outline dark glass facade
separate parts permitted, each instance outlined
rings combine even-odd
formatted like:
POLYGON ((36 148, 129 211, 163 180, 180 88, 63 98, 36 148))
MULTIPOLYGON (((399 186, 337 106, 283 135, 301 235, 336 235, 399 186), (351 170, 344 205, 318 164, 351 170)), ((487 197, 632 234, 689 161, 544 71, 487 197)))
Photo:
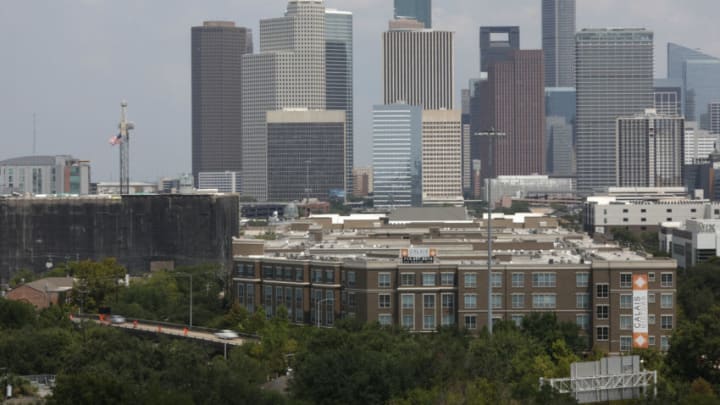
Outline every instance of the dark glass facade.
POLYGON ((480 28, 480 60, 481 72, 487 72, 490 64, 494 62, 508 60, 513 50, 520 50, 520 28, 517 26, 486 26, 480 28))
POLYGON ((425 28, 429 29, 432 28, 432 0, 394 0, 394 18, 412 18, 424 24, 425 28))

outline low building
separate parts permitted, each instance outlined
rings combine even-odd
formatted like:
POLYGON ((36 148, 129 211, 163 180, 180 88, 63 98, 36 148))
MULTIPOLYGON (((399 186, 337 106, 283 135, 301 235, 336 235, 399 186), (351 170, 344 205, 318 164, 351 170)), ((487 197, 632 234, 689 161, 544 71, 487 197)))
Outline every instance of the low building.
MULTIPOLYGON (((157 194, 159 191, 159 187, 157 183, 137 182, 129 182, 129 194, 157 194)), ((96 185, 96 193, 99 195, 120 195, 120 186, 119 182, 98 182, 96 185)))
POLYGON ((73 287, 74 279, 69 277, 53 277, 51 278, 46 278, 23 284, 7 292, 6 298, 10 300, 25 302, 33 305, 38 309, 43 309, 53 305, 64 303, 73 287))
POLYGON ((575 197, 575 192, 574 179, 570 178, 554 178, 544 175, 529 175, 525 176, 501 176, 491 179, 485 179, 485 196, 487 196, 488 182, 490 185, 491 191, 494 202, 502 201, 505 197, 516 198, 558 198, 575 197))
POLYGON ((68 194, 87 195, 90 191, 90 163, 67 155, 60 155, 56 156, 30 156, 8 159, 0 162, 0 194, 68 194))
POLYGON ((356 197, 365 197, 373 193, 373 167, 357 167, 352 169, 353 175, 353 187, 352 194, 356 197))
POLYGON ((226 171, 222 172, 198 172, 198 188, 206 190, 211 189, 217 190, 218 192, 225 193, 239 193, 241 189, 241 173, 233 171, 226 171))
POLYGON ((687 269, 717 256, 720 251, 720 220, 716 219, 701 219, 697 220, 688 220, 679 224, 666 224, 659 230, 659 240, 661 249, 677 261, 679 268, 687 269))

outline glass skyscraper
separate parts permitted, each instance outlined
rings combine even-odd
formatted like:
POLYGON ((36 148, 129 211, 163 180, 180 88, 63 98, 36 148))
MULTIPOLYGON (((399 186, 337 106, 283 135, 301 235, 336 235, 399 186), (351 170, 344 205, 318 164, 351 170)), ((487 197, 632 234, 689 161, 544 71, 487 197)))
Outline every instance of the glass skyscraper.
POLYGON ((574 133, 576 110, 576 90, 570 87, 545 88, 545 102, 547 163, 547 173, 556 176, 570 176, 574 175, 575 142, 574 133))
POLYGON ((425 28, 429 29, 432 28, 432 0, 394 0, 394 18, 412 18, 424 24, 425 28))
POLYGON ((542 0, 542 36, 545 66, 545 87, 575 87, 575 38, 576 16, 576 0, 542 0))
POLYGON ((684 113, 687 121, 697 121, 703 129, 707 129, 709 124, 707 113, 708 106, 711 102, 720 101, 720 59, 696 50, 672 43, 668 43, 667 49, 668 55, 668 79, 682 80, 683 88, 682 98, 684 106, 684 113))

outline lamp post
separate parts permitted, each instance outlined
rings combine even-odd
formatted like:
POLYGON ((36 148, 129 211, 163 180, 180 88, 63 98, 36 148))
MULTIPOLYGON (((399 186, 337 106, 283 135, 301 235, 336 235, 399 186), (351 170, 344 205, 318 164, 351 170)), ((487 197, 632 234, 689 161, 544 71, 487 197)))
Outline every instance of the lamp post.
POLYGON ((487 137, 489 141, 488 160, 488 175, 486 176, 487 182, 486 192, 487 196, 487 245, 488 249, 487 256, 488 282, 488 331, 492 336, 493 330, 493 311, 492 288, 492 206, 493 202, 490 182, 489 179, 495 175, 495 169, 493 160, 495 141, 498 137, 506 136, 505 132, 498 132, 494 127, 487 131, 475 133, 475 136, 487 137))
POLYGON ((334 303, 334 298, 327 298, 319 300, 316 304, 316 317, 317 327, 321 327, 321 316, 320 305, 324 302, 329 301, 333 301, 334 303))

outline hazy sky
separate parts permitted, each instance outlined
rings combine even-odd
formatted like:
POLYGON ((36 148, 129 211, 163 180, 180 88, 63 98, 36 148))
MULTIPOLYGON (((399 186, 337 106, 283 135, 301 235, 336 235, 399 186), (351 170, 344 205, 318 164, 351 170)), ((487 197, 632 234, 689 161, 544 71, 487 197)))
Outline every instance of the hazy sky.
MULTIPOLYGON (((131 149, 131 175, 133 180, 150 180, 191 170, 190 27, 212 19, 230 20, 253 29, 257 50, 258 19, 279 16, 284 12, 286 0, 37 0, 0 0, 0 110, 1 136, 0 159, 32 154, 32 114, 37 113, 37 154, 69 154, 92 161, 93 181, 118 179, 118 152, 106 142, 116 131, 122 98, 129 101, 129 118, 136 123, 131 149)), ((665 47, 669 40, 720 56, 720 27, 717 23, 718 0, 578 0, 578 29, 589 27, 643 27, 655 31, 655 77, 665 76, 665 47)), ((456 31, 456 76, 458 108, 460 90, 479 71, 478 30, 479 25, 519 25, 521 29, 521 47, 528 49, 540 48, 540 0, 435 0, 433 22, 435 28, 456 31)), ((326 0, 327 7, 354 11, 355 57, 356 165, 368 165, 371 159, 371 107, 382 100, 380 67, 381 47, 380 36, 392 14, 392 0, 326 0)))

